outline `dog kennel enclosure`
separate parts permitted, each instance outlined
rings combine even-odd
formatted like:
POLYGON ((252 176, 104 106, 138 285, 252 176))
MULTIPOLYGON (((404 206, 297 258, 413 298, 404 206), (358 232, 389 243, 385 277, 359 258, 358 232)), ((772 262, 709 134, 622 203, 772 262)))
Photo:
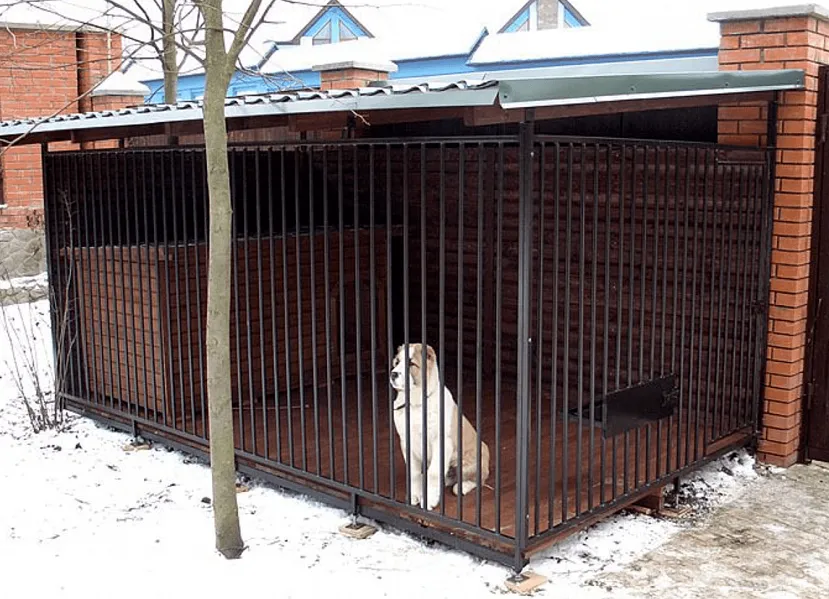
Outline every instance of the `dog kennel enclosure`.
MULTIPOLYGON (((728 148, 711 142, 595 136, 609 120, 561 119, 557 108, 503 108, 503 124, 477 127, 460 99, 459 121, 446 121, 446 106, 403 117, 334 139, 305 135, 234 144, 229 149, 234 222, 230 348, 238 468, 348 510, 521 569, 530 555, 573 529, 622 508, 703 463, 756 437, 764 373, 771 245, 773 149, 728 148), (489 479, 457 497, 447 488, 433 511, 411 504, 410 480, 394 427, 389 373, 396 346, 422 342, 434 347, 442 380, 491 452, 489 479), (590 135, 562 135, 562 127, 589 129, 590 135)), ((110 149, 43 152, 49 262, 55 341, 67 371, 58 394, 67 407, 199 453, 207 450, 205 329, 207 265, 207 195, 204 150, 200 145, 157 147, 135 143, 110 149), (57 336, 62 321, 70 334, 57 336)), ((665 98, 639 101, 635 110, 655 110, 643 121, 669 128, 696 109, 673 110, 665 98)), ((769 101, 769 144, 774 143, 774 103, 767 80, 760 95, 746 83, 759 74, 743 73, 748 98, 769 101)), ((695 99, 697 106, 717 104, 713 94, 695 99)), ((130 126, 133 137, 158 131, 130 126)), ((448 93, 418 90, 425 97, 448 93)))

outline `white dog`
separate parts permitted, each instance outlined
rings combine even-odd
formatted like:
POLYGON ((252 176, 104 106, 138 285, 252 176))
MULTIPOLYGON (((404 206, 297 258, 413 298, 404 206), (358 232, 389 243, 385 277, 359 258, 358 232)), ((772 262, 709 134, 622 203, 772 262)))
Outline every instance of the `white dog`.
MULTIPOLYGON (((440 486, 440 396, 441 382, 435 353, 432 347, 426 345, 426 404, 423 400, 423 373, 422 368, 423 348, 422 344, 410 344, 407 353, 403 345, 399 347, 393 361, 390 382, 396 392, 393 405, 395 425, 404 459, 408 464, 411 489, 411 504, 423 506, 422 496, 423 440, 423 413, 426 412, 426 443, 427 489, 426 506, 433 510, 439 503, 444 490, 440 486), (410 464, 406 452, 406 409, 407 402, 409 406, 409 439, 411 455, 410 464), (407 377, 409 388, 408 401, 406 394, 406 381, 407 377)), ((460 487, 464 495, 475 489, 477 482, 477 432, 466 417, 462 418, 463 433, 462 437, 463 447, 458 452, 458 407, 451 392, 444 387, 443 431, 444 455, 443 473, 446 486, 453 485, 453 492, 457 495, 460 487), (457 467, 460 460, 462 467, 457 467)), ((485 482, 489 474, 489 447, 481 441, 481 484, 485 482)))

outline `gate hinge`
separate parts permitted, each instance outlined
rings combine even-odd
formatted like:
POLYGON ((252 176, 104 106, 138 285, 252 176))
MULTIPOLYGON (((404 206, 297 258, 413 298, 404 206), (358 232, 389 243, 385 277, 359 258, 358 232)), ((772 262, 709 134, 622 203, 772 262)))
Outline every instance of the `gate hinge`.
POLYGON ((809 381, 806 386, 806 409, 809 410, 812 408, 812 404, 814 393, 814 381, 809 381))
POLYGON ((822 113, 820 116, 820 132, 819 143, 824 144, 827 139, 827 135, 829 132, 829 113, 822 113))

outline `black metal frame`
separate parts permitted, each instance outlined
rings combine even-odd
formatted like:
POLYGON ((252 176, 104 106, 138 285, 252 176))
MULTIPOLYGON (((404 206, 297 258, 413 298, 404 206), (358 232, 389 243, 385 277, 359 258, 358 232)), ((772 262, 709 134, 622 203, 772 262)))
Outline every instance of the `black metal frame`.
MULTIPOLYGON (((533 111, 528 110, 516 136, 299 142, 234 146, 230 151, 234 205, 232 344, 238 468, 358 514, 363 514, 522 570, 529 552, 572 528, 624 506, 757 434, 765 351, 773 153, 703 144, 536 135, 533 111), (433 511, 410 505, 412 472, 396 469, 396 455, 412 450, 409 436, 397 444, 386 381, 396 342, 436 343, 440 371, 462 414, 487 441, 492 451, 490 485, 449 501, 444 494, 433 511), (505 425, 514 411, 515 437, 505 425)), ((53 324, 67 317, 78 344, 60 348, 72 369, 60 396, 67 406, 131 432, 164 440, 203 455, 206 447, 203 326, 207 190, 201 147, 48 153, 43 154, 50 284, 72 299, 54 293, 53 324)), ((428 470, 424 461, 421 495, 428 495, 428 470)), ((406 423, 418 417, 406 401, 406 423)), ((447 459, 441 433, 440 462, 447 459)), ((481 463, 480 435, 475 460, 481 463)))

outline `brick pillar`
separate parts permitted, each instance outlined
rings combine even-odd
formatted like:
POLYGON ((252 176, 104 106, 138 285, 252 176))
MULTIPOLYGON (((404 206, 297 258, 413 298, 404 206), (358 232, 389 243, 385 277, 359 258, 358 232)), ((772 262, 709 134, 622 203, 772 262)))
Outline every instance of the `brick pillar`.
MULTIPOLYGON (((90 95, 92 110, 98 112, 112 110, 118 110, 129 107, 143 104, 145 96, 149 93, 149 88, 117 70, 104 80, 90 95)), ((109 140, 95 142, 91 145, 96 149, 117 147, 117 141, 109 140)))
POLYGON ((324 91, 335 89, 355 89, 366 86, 372 82, 388 80, 389 73, 397 71, 397 66, 390 62, 380 62, 374 63, 359 61, 346 61, 342 62, 325 64, 313 66, 313 70, 320 72, 321 82, 320 88, 324 91))
MULTIPOLYGON (((781 93, 779 101, 771 283, 770 296, 768 358, 763 400, 762 431, 759 453, 760 460, 786 467, 796 462, 801 443, 810 251, 815 162, 815 136, 817 112, 817 79, 819 66, 829 62, 829 11, 813 5, 711 14, 709 20, 721 22, 719 61, 721 70, 747 70, 793 68, 805 70, 806 90, 781 93)), ((766 105, 743 103, 719 108, 719 142, 741 145, 764 145, 766 141, 766 105)))

